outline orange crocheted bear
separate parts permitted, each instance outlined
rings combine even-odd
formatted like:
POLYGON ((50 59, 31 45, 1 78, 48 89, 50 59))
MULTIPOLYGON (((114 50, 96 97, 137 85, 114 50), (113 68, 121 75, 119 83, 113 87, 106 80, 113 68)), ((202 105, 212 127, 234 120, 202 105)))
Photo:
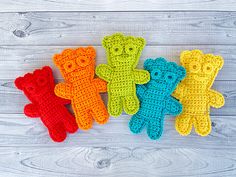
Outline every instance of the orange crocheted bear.
POLYGON ((106 92, 107 88, 106 86, 106 82, 98 78, 94 78, 95 72, 95 62, 96 52, 94 48, 90 46, 85 48, 81 47, 74 50, 72 49, 66 49, 60 54, 55 54, 53 59, 55 64, 59 69, 65 80, 65 83, 61 83, 57 84, 54 90, 55 94, 60 97, 71 100, 72 107, 74 111, 77 123, 79 127, 84 130, 88 130, 92 127, 93 117, 97 123, 102 124, 107 123, 109 116, 105 106, 99 93, 106 92))

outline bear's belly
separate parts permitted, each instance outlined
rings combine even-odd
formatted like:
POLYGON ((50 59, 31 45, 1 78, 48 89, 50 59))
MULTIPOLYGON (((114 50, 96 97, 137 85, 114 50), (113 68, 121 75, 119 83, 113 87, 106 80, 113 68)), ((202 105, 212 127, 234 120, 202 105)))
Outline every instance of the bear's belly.
POLYGON ((165 102, 163 98, 158 97, 155 95, 150 95, 148 98, 147 96, 141 101, 140 108, 140 109, 138 113, 143 116, 154 117, 160 117, 158 116, 163 115, 164 108, 165 106, 165 102))
POLYGON ((194 114, 205 114, 209 112, 209 103, 207 94, 191 94, 193 95, 189 95, 185 96, 183 100, 182 99, 183 108, 183 112, 194 114))
POLYGON ((111 96, 113 95, 116 96, 124 96, 133 95, 136 91, 135 83, 134 82, 129 80, 127 81, 121 81, 117 80, 119 81, 114 81, 108 84, 108 91, 111 96))

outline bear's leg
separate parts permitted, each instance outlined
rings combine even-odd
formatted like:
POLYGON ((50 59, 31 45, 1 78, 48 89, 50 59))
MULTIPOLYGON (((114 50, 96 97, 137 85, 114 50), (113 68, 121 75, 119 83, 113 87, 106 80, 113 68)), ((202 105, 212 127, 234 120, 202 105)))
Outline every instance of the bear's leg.
POLYGON ((164 115, 163 117, 159 117, 154 119, 155 118, 150 119, 147 127, 147 133, 150 138, 150 139, 155 140, 159 139, 162 134, 163 130, 163 123, 164 115))
POLYGON ((197 117, 196 118, 194 122, 194 125, 196 133, 202 136, 207 136, 211 131, 211 123, 210 116, 208 115, 200 115, 197 117))
POLYGON ((87 130, 91 128, 92 126, 93 120, 91 114, 90 115, 89 110, 74 110, 77 124, 78 124, 79 128, 83 130, 87 130))
POLYGON ((122 112, 122 108, 121 97, 119 96, 109 96, 108 94, 108 111, 110 114, 111 115, 115 117, 119 116, 122 112))
POLYGON ((66 132, 64 127, 62 123, 58 123, 54 125, 52 125, 49 127, 48 128, 49 134, 52 139, 56 142, 63 142, 61 141, 65 140, 66 136, 66 132))
POLYGON ((191 115, 184 113, 182 113, 182 114, 176 117, 175 123, 175 127, 177 131, 178 132, 182 135, 185 136, 189 135, 191 131, 192 127, 192 122, 193 124, 192 120, 191 115))
POLYGON ((123 102, 124 107, 124 111, 128 114, 132 115, 136 113, 137 113, 137 112, 139 108, 139 101, 136 95, 131 95, 133 96, 125 96, 123 102))
POLYGON ((72 114, 67 111, 65 111, 63 120, 65 128, 67 132, 72 133, 76 132, 78 130, 78 126, 76 122, 75 118, 72 114))
POLYGON ((145 123, 145 119, 143 118, 139 115, 135 114, 136 115, 133 115, 129 123, 129 127, 131 131, 132 132, 136 134, 141 132, 144 127, 145 123))
POLYGON ((108 121, 109 115, 104 104, 102 100, 98 100, 97 104, 95 106, 94 104, 92 108, 91 109, 91 113, 97 123, 101 124, 105 124, 108 121))

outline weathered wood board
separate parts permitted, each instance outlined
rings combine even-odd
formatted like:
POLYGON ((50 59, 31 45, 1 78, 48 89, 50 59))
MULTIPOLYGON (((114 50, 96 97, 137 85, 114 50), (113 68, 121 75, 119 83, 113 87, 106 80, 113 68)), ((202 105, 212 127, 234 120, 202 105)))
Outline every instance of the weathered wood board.
MULTIPOLYGON (((211 177, 236 176, 236 39, 236 0, 177 0, 173 1, 161 0, 136 0, 108 1, 60 0, 56 1, 46 0, 33 1, 21 0, 0 0, 0 177, 75 177, 100 176, 105 177, 162 176, 190 176, 211 177), (217 77, 213 88, 223 93, 226 103, 222 109, 211 109, 212 125, 212 133, 206 137, 199 137, 193 130, 190 136, 182 137, 174 129, 174 117, 166 116, 163 137, 158 141, 152 141, 148 139, 145 130, 140 135, 132 135, 127 125, 131 116, 122 114, 118 119, 111 117, 108 124, 101 126, 95 123, 91 131, 79 131, 73 135, 69 135, 64 143, 53 143, 48 136, 47 130, 38 119, 27 118, 23 113, 23 107, 29 101, 14 86, 14 79, 18 76, 48 64, 52 67, 57 82, 62 81, 62 77, 52 62, 52 56, 65 48, 90 45, 94 45, 97 51, 97 64, 106 63, 105 51, 101 46, 101 41, 104 36, 116 32, 123 32, 130 35, 143 36, 148 42, 142 54, 138 67, 142 68, 143 61, 148 58, 165 57, 172 61, 179 63, 179 55, 182 50, 200 49, 207 53, 223 55, 226 64, 217 77)), ((107 95, 103 94, 103 99, 107 103, 107 95)))

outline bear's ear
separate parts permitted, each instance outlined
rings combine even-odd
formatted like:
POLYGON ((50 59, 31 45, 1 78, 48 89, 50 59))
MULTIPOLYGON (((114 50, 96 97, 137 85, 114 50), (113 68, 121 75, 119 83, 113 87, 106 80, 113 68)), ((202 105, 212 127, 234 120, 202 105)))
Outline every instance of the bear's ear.
POLYGON ((154 63, 154 60, 150 58, 148 59, 146 59, 144 63, 144 69, 149 70, 151 69, 151 65, 152 67, 154 63))
POLYGON ((167 62, 165 58, 161 57, 157 58, 156 59, 156 63, 161 64, 166 64, 167 62))
POLYGON ((183 66, 184 65, 190 62, 190 60, 194 59, 195 60, 201 60, 204 55, 202 51, 198 49, 194 49, 196 50, 188 51, 190 50, 186 50, 182 52, 181 53, 180 58, 180 62, 183 66))
POLYGON ((56 66, 60 67, 60 66, 62 62, 61 63, 62 57, 60 54, 55 54, 53 57, 53 61, 56 66))
POLYGON ((116 44, 119 40, 121 43, 124 39, 124 35, 121 33, 116 33, 114 34, 109 36, 105 36, 102 41, 102 46, 106 49, 110 48, 113 44, 115 42, 116 44))
POLYGON ((52 69, 48 66, 44 66, 42 69, 42 70, 46 75, 51 76, 52 74, 52 69))
POLYGON ((42 69, 42 70, 46 75, 48 78, 47 78, 49 81, 50 85, 54 88, 54 79, 52 69, 48 66, 44 66, 42 69))
POLYGON ((96 51, 94 47, 90 46, 89 45, 86 49, 86 52, 88 56, 90 56, 93 60, 96 56, 96 51))
POLYGON ((110 36, 105 36, 102 41, 102 45, 106 50, 108 48, 108 44, 110 41, 110 36))
POLYGON ((191 51, 186 50, 182 52, 181 53, 180 58, 180 62, 183 66, 185 63, 188 63, 188 60, 191 56, 191 51))
POLYGON ((179 79, 182 80, 186 77, 186 71, 184 67, 180 66, 178 66, 179 79))
POLYGON ((146 44, 146 43, 145 39, 141 37, 137 37, 136 40, 138 45, 142 50, 146 44))
POLYGON ((223 57, 219 56, 215 56, 215 59, 219 70, 223 67, 224 63, 224 61, 223 57))
POLYGON ((21 90, 23 90, 23 89, 24 78, 23 77, 19 77, 17 78, 16 78, 14 82, 16 87, 21 90))

